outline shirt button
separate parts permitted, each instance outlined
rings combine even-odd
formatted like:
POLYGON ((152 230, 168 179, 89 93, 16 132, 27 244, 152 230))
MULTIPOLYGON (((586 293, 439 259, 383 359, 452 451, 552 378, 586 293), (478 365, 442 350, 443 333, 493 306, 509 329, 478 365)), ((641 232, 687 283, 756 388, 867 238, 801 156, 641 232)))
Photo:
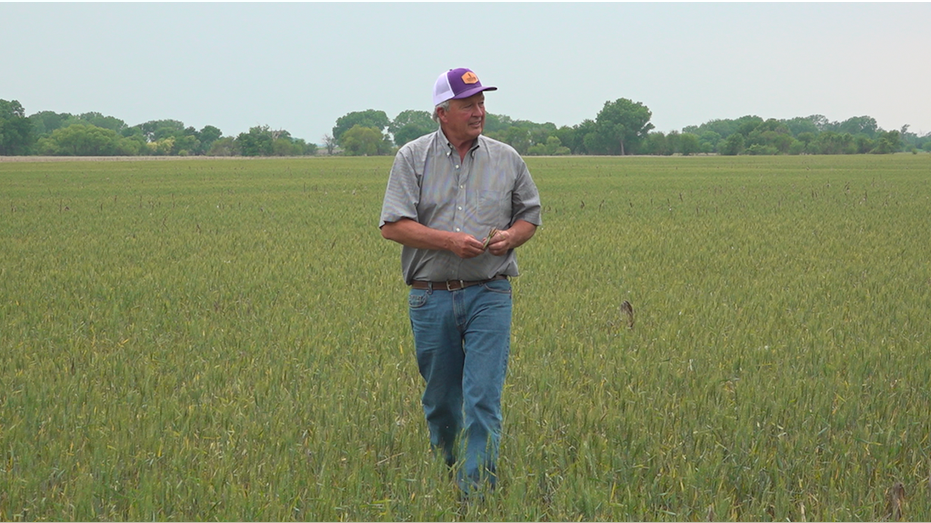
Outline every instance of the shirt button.
POLYGON ((457 231, 455 232, 460 232, 460 228, 457 227, 455 230, 457 231))

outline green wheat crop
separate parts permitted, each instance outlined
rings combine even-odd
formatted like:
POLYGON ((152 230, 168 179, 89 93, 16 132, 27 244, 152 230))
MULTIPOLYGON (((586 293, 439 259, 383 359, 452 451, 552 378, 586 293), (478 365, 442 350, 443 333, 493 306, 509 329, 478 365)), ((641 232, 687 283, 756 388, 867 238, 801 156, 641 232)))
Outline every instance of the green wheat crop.
POLYGON ((544 225, 518 255, 522 276, 516 279, 512 354, 505 394, 500 489, 481 504, 459 505, 453 483, 429 453, 397 245, 382 239, 376 228, 391 158, 351 158, 0 163, 0 520, 874 520, 896 518, 925 521, 931 514, 931 360, 931 155, 862 156, 841 157, 531 158, 527 162, 543 196, 544 225), (904 486, 905 499, 886 496, 897 482, 904 486), (620 304, 630 302, 636 319, 632 327, 620 304))

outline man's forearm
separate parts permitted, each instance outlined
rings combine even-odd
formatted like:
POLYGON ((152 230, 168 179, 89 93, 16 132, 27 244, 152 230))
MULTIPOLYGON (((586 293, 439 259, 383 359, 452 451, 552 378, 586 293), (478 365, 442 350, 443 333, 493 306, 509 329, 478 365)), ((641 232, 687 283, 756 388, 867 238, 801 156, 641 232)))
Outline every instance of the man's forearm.
POLYGON ((522 245, 534 235, 536 229, 535 225, 524 220, 517 220, 510 228, 497 234, 490 239, 488 246, 488 250, 492 255, 499 256, 505 255, 509 250, 514 249, 522 245))
POLYGON ((409 247, 421 249, 436 250, 449 250, 451 233, 430 228, 410 219, 403 218, 395 222, 386 223, 382 226, 381 233, 383 237, 409 247))
POLYGON ((535 233, 537 226, 524 220, 518 219, 508 231, 512 238, 510 247, 513 248, 519 247, 528 241, 535 233))
MULTIPOLYGON (((411 219, 401 219, 395 222, 390 222, 383 225, 380 231, 383 237, 409 247, 421 249, 450 251, 462 258, 471 258, 482 254, 485 250, 483 243, 469 234, 443 231, 427 227, 411 219)), ((498 237, 492 238, 487 250, 497 256, 503 255, 510 249, 520 246, 534 235, 536 226, 529 222, 522 220, 518 220, 503 234, 498 237)))

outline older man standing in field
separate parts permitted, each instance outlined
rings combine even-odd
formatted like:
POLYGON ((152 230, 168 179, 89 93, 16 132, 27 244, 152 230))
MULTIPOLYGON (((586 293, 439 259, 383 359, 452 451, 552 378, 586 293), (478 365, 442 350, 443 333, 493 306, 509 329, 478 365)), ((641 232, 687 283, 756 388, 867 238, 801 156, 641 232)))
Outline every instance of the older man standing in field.
POLYGON ((433 93, 434 117, 440 129, 406 144, 398 152, 389 176, 380 222, 382 237, 402 244, 401 263, 405 282, 410 285, 409 310, 419 370, 426 383, 422 401, 433 449, 443 455, 448 466, 455 468, 458 485, 468 497, 485 483, 494 488, 501 429, 501 397, 510 348, 510 330, 512 310, 510 277, 519 275, 514 249, 528 241, 542 221, 539 194, 523 159, 512 147, 481 135, 485 120, 484 92, 498 88, 482 85, 474 71, 460 67, 441 74, 435 83, 433 93))

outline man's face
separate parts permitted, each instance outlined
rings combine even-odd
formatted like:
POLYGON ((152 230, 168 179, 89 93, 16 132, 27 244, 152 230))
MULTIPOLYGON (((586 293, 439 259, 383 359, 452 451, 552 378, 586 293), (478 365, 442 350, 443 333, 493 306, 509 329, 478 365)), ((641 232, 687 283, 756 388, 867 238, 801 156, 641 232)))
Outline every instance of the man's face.
POLYGON ((462 142, 474 140, 482 133, 485 120, 484 93, 480 92, 468 98, 450 100, 450 106, 449 111, 441 111, 439 115, 443 130, 449 140, 453 142, 462 142))

